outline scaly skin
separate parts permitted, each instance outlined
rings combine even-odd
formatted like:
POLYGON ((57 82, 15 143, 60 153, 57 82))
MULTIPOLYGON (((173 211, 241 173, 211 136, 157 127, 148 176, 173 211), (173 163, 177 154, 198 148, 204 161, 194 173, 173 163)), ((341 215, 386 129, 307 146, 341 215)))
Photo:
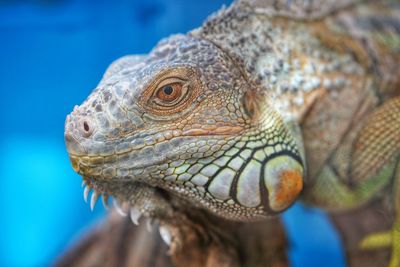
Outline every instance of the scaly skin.
POLYGON ((286 209, 300 193, 302 185, 302 162, 294 140, 279 114, 268 106, 263 92, 257 92, 257 88, 249 88, 245 79, 232 61, 211 43, 184 36, 175 36, 157 46, 144 61, 123 70, 102 82, 85 103, 76 109, 67 120, 66 132, 67 144, 74 167, 97 192, 110 194, 123 201, 136 196, 129 191, 138 183, 162 188, 204 206, 222 216, 234 219, 260 218, 286 209), (182 83, 182 99, 177 99, 178 103, 170 106, 157 98, 157 92, 169 83, 182 83), (297 179, 288 186, 278 184, 280 174, 297 179), (247 176, 252 172, 256 181, 240 179, 247 176), (260 184, 258 176, 265 175, 266 184, 260 184), (253 194, 246 194, 250 189, 253 194), (203 51, 209 53, 205 57, 203 51))
MULTIPOLYGON (((287 1, 245 1, 236 3, 212 16, 203 26, 185 35, 175 35, 161 41, 148 55, 123 57, 111 65, 97 87, 83 104, 76 108, 67 118, 65 129, 66 144, 74 169, 83 176, 87 189, 93 189, 92 202, 101 194, 113 196, 123 209, 131 207, 131 216, 135 222, 142 212, 147 216, 160 219, 172 218, 176 207, 199 207, 228 219, 246 221, 261 219, 283 212, 298 198, 304 186, 302 198, 305 202, 330 210, 347 210, 361 206, 383 192, 390 194, 395 204, 399 195, 388 190, 398 179, 395 172, 399 165, 400 143, 400 14, 398 5, 391 3, 338 0, 315 3, 295 1, 290 5, 287 1)), ((393 252, 392 267, 400 262, 399 255, 393 252)))

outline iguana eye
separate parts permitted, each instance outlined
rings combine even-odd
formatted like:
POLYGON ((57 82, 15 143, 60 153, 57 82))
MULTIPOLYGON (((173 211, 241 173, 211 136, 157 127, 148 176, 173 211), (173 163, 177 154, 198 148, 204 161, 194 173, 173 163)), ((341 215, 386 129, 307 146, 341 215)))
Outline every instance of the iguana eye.
POLYGON ((169 84, 162 87, 157 91, 156 96, 159 100, 166 102, 172 102, 177 99, 182 95, 182 84, 178 83, 172 83, 174 84, 169 84))
POLYGON ((166 70, 158 74, 147 86, 140 97, 139 105, 140 105, 151 115, 157 116, 157 120, 169 120, 175 116, 179 116, 189 110, 188 108, 197 105, 196 99, 202 91, 202 85, 196 70, 184 67, 183 67, 166 70))
POLYGON ((174 82, 158 87, 160 88, 156 90, 154 97, 155 96, 154 100, 158 105, 163 106, 169 106, 167 107, 173 106, 177 104, 182 100, 186 93, 186 87, 183 83, 179 82, 174 82))

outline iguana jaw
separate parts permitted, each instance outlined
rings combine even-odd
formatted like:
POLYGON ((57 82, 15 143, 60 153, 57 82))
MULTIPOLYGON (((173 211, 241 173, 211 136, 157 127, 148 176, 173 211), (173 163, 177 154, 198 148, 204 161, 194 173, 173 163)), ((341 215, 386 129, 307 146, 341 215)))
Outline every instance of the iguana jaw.
MULTIPOLYGON (((107 181, 116 180, 127 180, 136 181, 154 177, 168 176, 168 164, 172 166, 171 162, 177 161, 181 158, 202 158, 220 154, 217 149, 224 145, 229 148, 228 141, 236 139, 244 130, 239 127, 225 127, 214 132, 206 131, 202 129, 195 129, 189 130, 167 140, 160 141, 153 145, 146 145, 139 148, 133 148, 124 151, 106 155, 86 154, 77 154, 73 151, 68 149, 69 155, 73 169, 82 176, 90 177, 96 180, 103 180, 107 181), (194 147, 195 144, 198 148, 187 151, 187 147, 194 147), (214 144, 216 148, 213 147, 207 144, 214 144), (198 153, 199 150, 204 151, 204 153, 198 153), (228 132, 232 134, 228 136, 228 132)), ((179 130, 174 133, 178 134, 179 130)))

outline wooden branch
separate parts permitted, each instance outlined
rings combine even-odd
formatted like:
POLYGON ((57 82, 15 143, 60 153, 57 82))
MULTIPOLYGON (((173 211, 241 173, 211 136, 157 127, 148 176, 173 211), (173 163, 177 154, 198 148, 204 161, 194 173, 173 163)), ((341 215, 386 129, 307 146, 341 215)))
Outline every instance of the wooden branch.
MULTIPOLYGON (((173 240, 170 248, 162 240, 158 231, 159 223, 152 226, 151 233, 147 228, 144 219, 139 226, 134 225, 128 217, 122 217, 113 211, 104 221, 84 237, 54 265, 58 267, 71 266, 89 267, 93 266, 110 267, 148 267, 152 266, 163 267, 223 267, 227 266, 234 267, 244 266, 249 267, 280 267, 289 266, 286 255, 287 243, 283 228, 278 218, 263 222, 247 223, 230 222, 202 212, 197 209, 189 213, 178 213, 166 224, 161 222, 161 225, 167 227, 178 240, 173 240)), ((346 213, 331 214, 333 221, 342 237, 346 252, 347 260, 350 267, 364 267, 387 266, 390 258, 390 249, 366 250, 361 250, 358 245, 362 238, 371 233, 388 230, 393 222, 393 213, 383 201, 376 201, 369 206, 346 213)))
POLYGON ((55 266, 59 267, 68 266, 100 266, 109 267, 121 266, 137 267, 156 266, 165 267, 169 266, 184 267, 209 267, 240 266, 259 267, 264 266, 281 267, 288 266, 286 254, 286 241, 282 225, 278 219, 273 219, 265 222, 249 223, 243 223, 231 222, 199 212, 191 214, 182 214, 167 224, 170 231, 178 231, 172 234, 180 240, 173 240, 170 248, 162 241, 158 232, 158 225, 154 226, 151 232, 147 230, 146 223, 142 222, 139 226, 135 226, 128 218, 123 218, 113 211, 105 221, 86 236, 73 248, 60 258, 55 266))

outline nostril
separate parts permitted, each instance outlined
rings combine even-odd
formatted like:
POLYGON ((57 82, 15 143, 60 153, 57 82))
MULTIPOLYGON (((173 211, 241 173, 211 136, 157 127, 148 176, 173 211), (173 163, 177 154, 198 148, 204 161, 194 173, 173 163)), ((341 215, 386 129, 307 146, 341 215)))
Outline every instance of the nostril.
POLYGON ((83 125, 84 129, 85 132, 89 132, 90 130, 90 129, 89 125, 87 121, 84 121, 83 125))
POLYGON ((81 122, 81 132, 84 137, 89 137, 93 132, 94 128, 92 123, 88 120, 84 120, 82 121, 81 122))

